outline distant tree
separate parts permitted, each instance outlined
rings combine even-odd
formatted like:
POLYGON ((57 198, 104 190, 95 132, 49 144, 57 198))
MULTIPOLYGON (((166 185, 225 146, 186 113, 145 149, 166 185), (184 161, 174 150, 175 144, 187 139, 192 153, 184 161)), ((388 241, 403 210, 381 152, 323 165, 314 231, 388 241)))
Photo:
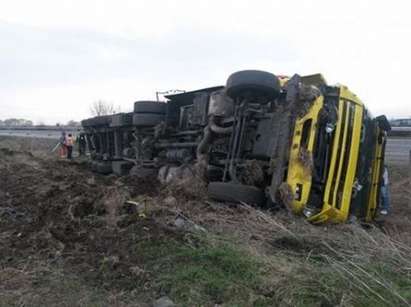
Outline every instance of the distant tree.
POLYGON ((113 104, 109 102, 102 100, 98 100, 93 103, 90 108, 90 111, 93 116, 97 116, 108 115, 116 113, 116 110, 113 104))
POLYGON ((71 120, 67 122, 67 126, 76 127, 80 126, 80 122, 72 120, 71 120))
POLYGON ((4 123, 1 119, 0 121, 0 126, 3 126, 4 124, 4 123))
POLYGON ((7 126, 17 126, 18 124, 18 120, 15 118, 11 118, 4 120, 4 124, 7 126))
POLYGON ((45 126, 45 122, 41 120, 37 122, 37 126, 45 126))
POLYGON ((3 123, 5 126, 32 126, 33 124, 33 122, 31 120, 21 119, 14 118, 11 118, 4 120, 3 123))

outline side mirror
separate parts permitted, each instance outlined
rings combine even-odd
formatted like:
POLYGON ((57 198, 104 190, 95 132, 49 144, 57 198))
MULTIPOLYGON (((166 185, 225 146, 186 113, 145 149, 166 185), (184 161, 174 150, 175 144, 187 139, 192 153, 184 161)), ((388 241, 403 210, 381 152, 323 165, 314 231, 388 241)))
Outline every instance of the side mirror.
POLYGON ((386 116, 384 115, 382 115, 375 118, 375 119, 377 122, 380 129, 385 131, 387 132, 391 131, 391 126, 386 116))

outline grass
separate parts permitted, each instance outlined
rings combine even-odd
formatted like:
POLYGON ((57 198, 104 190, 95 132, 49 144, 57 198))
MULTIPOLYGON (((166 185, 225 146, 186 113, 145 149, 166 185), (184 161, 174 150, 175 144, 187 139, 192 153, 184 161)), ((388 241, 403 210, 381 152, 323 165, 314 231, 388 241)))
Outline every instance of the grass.
POLYGON ((411 249, 393 240, 377 229, 366 230, 357 225, 344 225, 334 234, 331 241, 328 233, 321 234, 321 229, 314 229, 316 234, 310 234, 307 239, 305 234, 296 235, 298 239, 315 242, 320 242, 324 249, 314 250, 308 253, 294 254, 293 268, 290 274, 284 278, 277 291, 275 301, 283 305, 298 306, 411 306, 411 249))
MULTIPOLYGON (((411 247, 395 240, 373 227, 366 229, 358 225, 343 225, 328 227, 316 227, 299 220, 288 223, 276 217, 266 215, 259 223, 271 226, 258 248, 242 237, 216 235, 211 233, 172 235, 165 235, 134 243, 133 251, 138 257, 138 266, 143 273, 132 278, 121 277, 119 272, 111 263, 111 258, 102 258, 99 270, 103 272, 102 281, 119 277, 122 284, 115 294, 111 288, 90 285, 86 286, 81 278, 50 266, 35 265, 36 271, 26 270, 0 270, 0 290, 4 290, 0 306, 25 305, 30 306, 55 305, 59 301, 61 306, 95 306, 116 305, 127 306, 140 301, 151 302, 160 296, 167 295, 179 306, 212 306, 216 304, 226 306, 411 306, 411 247)), ((250 215, 249 224, 254 219, 250 215)), ((260 217, 265 213, 257 212, 260 217)))
POLYGON ((405 306, 409 305, 410 299, 410 279, 405 275, 399 275, 390 268, 384 267, 382 263, 373 264, 369 263, 363 264, 355 263, 324 256, 324 260, 328 262, 319 263, 305 262, 296 263, 295 267, 292 272, 277 289, 276 298, 272 301, 281 302, 283 305, 294 306, 405 306))
POLYGON ((184 306, 193 306, 208 305, 212 302, 217 303, 233 303, 249 302, 259 290, 263 264, 251 254, 227 241, 195 237, 196 241, 195 245, 172 241, 161 241, 154 245, 143 247, 146 259, 146 264, 153 273, 158 282, 159 292, 165 292, 178 302, 184 306))
POLYGON ((211 235, 186 234, 183 238, 166 237, 156 240, 142 241, 136 244, 135 252, 139 254, 147 283, 137 283, 128 290, 123 289, 120 294, 111 294, 108 289, 85 287, 81 279, 50 267, 43 267, 42 272, 18 271, 0 271, 2 279, 9 285, 1 301, 0 306, 25 304, 29 306, 56 305, 59 301, 61 306, 90 306, 117 305, 125 306, 137 301, 142 295, 153 298, 167 294, 179 306, 213 306, 217 304, 226 306, 410 306, 411 296, 411 254, 408 247, 394 241, 376 229, 365 230, 358 226, 345 226, 331 229, 326 234, 323 228, 300 228, 300 224, 278 226, 284 229, 273 234, 276 243, 264 250, 252 249, 249 244, 240 244, 236 238, 211 235))
MULTIPOLYGON (((167 294, 180 306, 213 306, 218 303, 227 306, 411 306, 411 248, 393 240, 375 228, 365 229, 358 225, 339 225, 328 229, 300 223, 285 224, 278 220, 274 220, 269 222, 278 228, 267 241, 272 242, 271 249, 256 250, 248 244, 239 242, 237 238, 230 238, 212 235, 204 235, 200 238, 196 235, 188 235, 184 241, 166 240, 155 242, 145 242, 138 247, 144 254, 145 269, 151 273, 157 293, 167 294)), ((266 215, 265 219, 274 219, 266 215)))

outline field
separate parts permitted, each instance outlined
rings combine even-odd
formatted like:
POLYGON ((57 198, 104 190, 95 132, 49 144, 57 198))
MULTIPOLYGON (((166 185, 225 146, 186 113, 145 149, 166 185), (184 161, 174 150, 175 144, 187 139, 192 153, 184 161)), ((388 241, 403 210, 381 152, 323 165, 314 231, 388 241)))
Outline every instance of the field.
POLYGON ((50 151, 54 144, 53 140, 0 137, 0 306, 152 306, 157 299, 167 297, 179 306, 411 306, 411 186, 410 165, 390 164, 393 211, 389 217, 372 225, 347 224, 341 225, 313 226, 287 212, 275 212, 264 211, 241 204, 220 204, 206 198, 202 186, 195 183, 186 186, 162 187, 155 180, 97 175, 89 171, 87 161, 78 159, 71 162, 57 159, 50 151))

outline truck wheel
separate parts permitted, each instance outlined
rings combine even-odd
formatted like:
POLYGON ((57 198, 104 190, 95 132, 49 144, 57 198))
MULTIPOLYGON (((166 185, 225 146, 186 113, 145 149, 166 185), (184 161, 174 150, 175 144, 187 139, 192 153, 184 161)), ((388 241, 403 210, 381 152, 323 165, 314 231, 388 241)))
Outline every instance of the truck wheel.
POLYGON ((111 162, 107 162, 106 161, 102 162, 98 162, 96 166, 96 172, 102 174, 108 174, 112 173, 112 166, 111 162))
POLYGON ((112 117, 111 115, 104 115, 102 116, 98 116, 91 119, 92 123, 92 126, 103 126, 110 125, 112 117))
POLYGON ((84 124, 88 127, 92 127, 95 126, 95 117, 87 119, 86 119, 84 124))
POLYGON ((208 186, 208 193, 211 198, 222 201, 239 202, 243 202, 251 205, 255 205, 262 206, 265 202, 265 195, 263 191, 256 187, 247 185, 233 183, 219 182, 211 182, 208 186))
POLYGON ((261 71, 255 70, 245 70, 231 74, 227 80, 226 87, 226 91, 228 96, 234 99, 247 95, 258 96, 262 96, 270 100, 277 98, 279 94, 281 89, 280 84, 278 78, 274 75, 268 72, 261 71))
POLYGON ((90 166, 91 170, 91 171, 96 172, 97 172, 97 168, 98 162, 96 161, 92 161, 90 166))
POLYGON ((133 125, 136 126, 154 126, 164 121, 164 114, 160 114, 142 113, 135 113, 133 116, 133 125))
POLYGON ((92 122, 90 117, 89 119, 82 120, 81 123, 82 127, 90 127, 92 126, 92 122))
POLYGON ((131 126, 132 124, 132 113, 117 113, 119 114, 115 114, 112 116, 111 125, 109 126, 114 127, 131 126))
POLYGON ((134 105, 134 112, 137 113, 146 113, 165 114, 166 112, 166 103, 162 102, 154 101, 136 101, 134 105))

